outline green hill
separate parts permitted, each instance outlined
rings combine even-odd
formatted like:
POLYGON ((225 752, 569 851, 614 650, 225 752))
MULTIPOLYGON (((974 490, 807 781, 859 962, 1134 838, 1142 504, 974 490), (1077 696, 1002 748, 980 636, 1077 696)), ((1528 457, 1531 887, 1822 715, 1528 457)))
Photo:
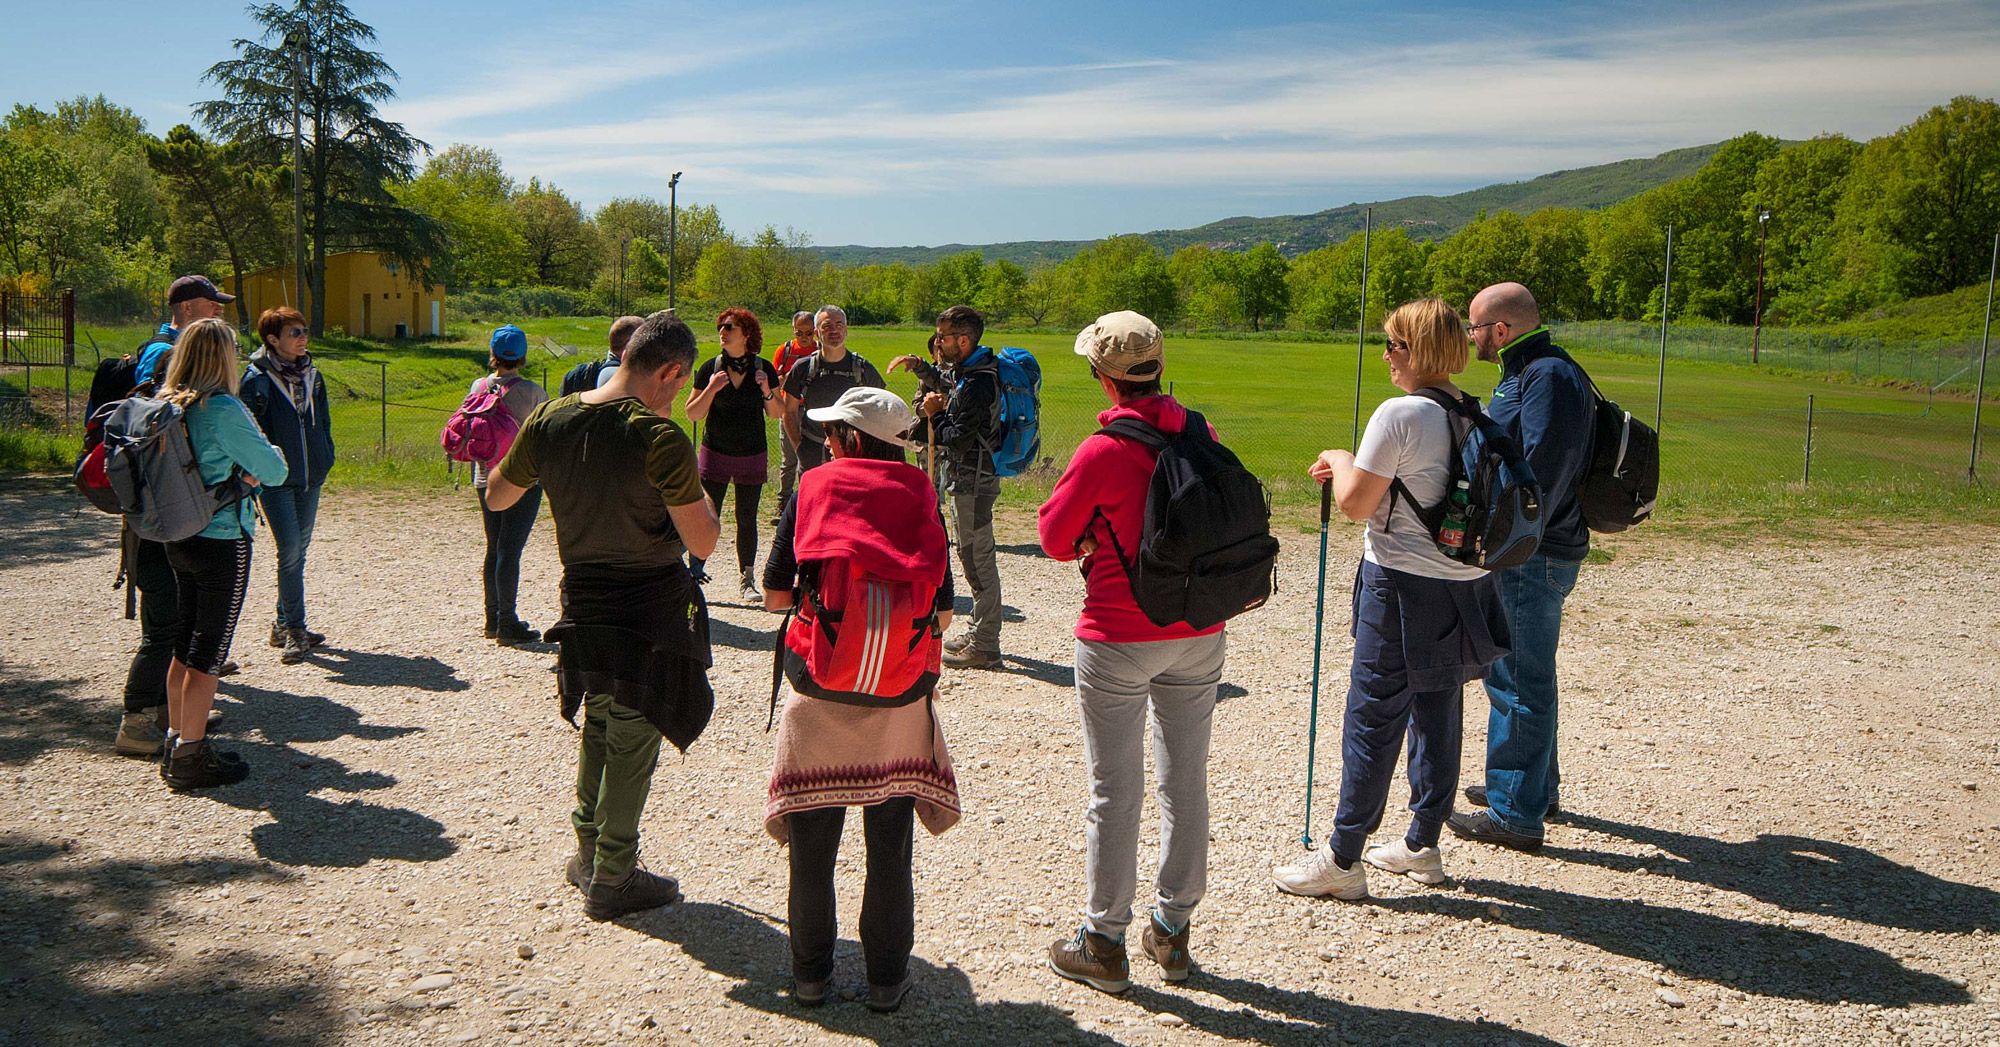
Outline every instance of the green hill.
MULTIPOLYGON (((1191 229, 1154 231, 1143 235, 1158 248, 1169 253, 1193 243, 1207 243, 1221 249, 1241 250, 1264 242, 1273 242, 1290 257, 1342 240, 1362 228, 1365 209, 1373 207, 1376 228, 1403 225, 1414 238, 1428 240, 1451 235, 1483 211, 1511 210, 1524 214, 1548 206, 1598 209, 1698 171, 1722 144, 1717 143, 1668 151, 1652 158, 1634 159, 1547 174, 1522 182, 1496 184, 1448 196, 1412 196, 1369 204, 1355 203, 1310 214, 1267 217, 1232 217, 1191 229)), ((825 260, 839 266, 904 263, 929 264, 953 254, 977 249, 989 260, 1004 258, 1025 266, 1060 261, 1094 241, 1022 241, 984 245, 948 244, 931 247, 822 246, 813 249, 825 260)))

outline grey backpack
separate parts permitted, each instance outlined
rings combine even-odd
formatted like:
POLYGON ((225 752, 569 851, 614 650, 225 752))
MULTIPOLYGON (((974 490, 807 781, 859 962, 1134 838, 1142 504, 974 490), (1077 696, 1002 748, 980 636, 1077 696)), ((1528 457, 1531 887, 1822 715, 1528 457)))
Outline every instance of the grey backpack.
POLYGON ((235 470, 229 479, 211 488, 202 482, 182 408, 166 400, 134 396, 107 407, 102 430, 106 476, 123 512, 138 537, 157 542, 174 542, 200 534, 220 509, 241 500, 244 490, 235 470))

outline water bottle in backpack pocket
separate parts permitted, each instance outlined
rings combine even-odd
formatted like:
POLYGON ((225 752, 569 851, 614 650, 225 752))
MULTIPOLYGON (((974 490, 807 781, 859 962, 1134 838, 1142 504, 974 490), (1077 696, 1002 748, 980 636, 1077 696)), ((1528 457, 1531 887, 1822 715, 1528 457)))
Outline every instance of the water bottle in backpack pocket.
POLYGON ((1541 491, 1518 443, 1481 409, 1478 399, 1464 393, 1457 399, 1435 386, 1415 391, 1446 410, 1451 436, 1450 468, 1445 497, 1436 506, 1422 507, 1400 478, 1392 478, 1389 498, 1405 501, 1437 541, 1440 553, 1467 565, 1495 571, 1526 562, 1538 548, 1544 521, 1541 491))

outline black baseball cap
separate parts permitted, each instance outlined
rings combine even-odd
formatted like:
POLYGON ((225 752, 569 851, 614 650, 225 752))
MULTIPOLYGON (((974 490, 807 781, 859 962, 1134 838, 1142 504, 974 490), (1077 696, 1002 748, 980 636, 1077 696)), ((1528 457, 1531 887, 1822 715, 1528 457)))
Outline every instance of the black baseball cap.
POLYGON ((168 299, 170 305, 201 298, 205 298, 224 304, 232 303, 236 300, 235 296, 220 291, 208 277, 200 275, 189 275, 178 278, 171 284, 168 299))

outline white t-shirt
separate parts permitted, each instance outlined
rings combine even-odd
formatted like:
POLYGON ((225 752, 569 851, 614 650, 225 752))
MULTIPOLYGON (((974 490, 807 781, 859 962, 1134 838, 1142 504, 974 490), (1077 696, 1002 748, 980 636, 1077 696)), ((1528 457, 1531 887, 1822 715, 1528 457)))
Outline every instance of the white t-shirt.
MULTIPOLYGON (((1357 467, 1373 474, 1400 479, 1423 507, 1433 506, 1443 499, 1450 472, 1451 434, 1447 411, 1425 396, 1411 394, 1384 402, 1370 418, 1354 460, 1357 467)), ((1388 490, 1368 523, 1364 537, 1364 558, 1383 567, 1427 577, 1449 580, 1472 580, 1487 573, 1482 569, 1454 561, 1438 551, 1433 533, 1410 507, 1388 490)))

